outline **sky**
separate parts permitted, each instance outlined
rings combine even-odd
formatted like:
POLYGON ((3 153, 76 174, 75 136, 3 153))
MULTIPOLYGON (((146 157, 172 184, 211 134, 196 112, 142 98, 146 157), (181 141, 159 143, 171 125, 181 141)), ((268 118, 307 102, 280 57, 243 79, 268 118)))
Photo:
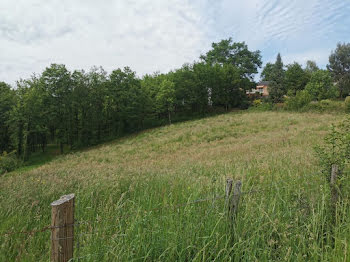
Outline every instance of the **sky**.
POLYGON ((101 66, 109 72, 115 69, 128 66, 140 76, 158 71, 165 72, 181 67, 185 63, 191 63, 209 50, 212 43, 232 37, 235 42, 245 41, 251 51, 260 50, 264 64, 274 61, 279 51, 285 64, 296 62, 303 64, 308 60, 314 60, 321 67, 325 67, 330 53, 335 49, 338 42, 350 42, 350 0, 189 0, 102 0, 98 1, 88 0, 0 0, 0 80, 13 85, 20 79, 28 78, 34 73, 39 74, 52 63, 64 63, 69 70, 81 69, 88 70, 93 66, 101 66))

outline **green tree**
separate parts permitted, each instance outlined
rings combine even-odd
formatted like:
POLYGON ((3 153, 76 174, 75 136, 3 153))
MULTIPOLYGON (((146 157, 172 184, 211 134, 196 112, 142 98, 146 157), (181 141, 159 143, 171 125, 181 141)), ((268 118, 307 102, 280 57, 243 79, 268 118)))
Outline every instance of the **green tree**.
POLYGON ((274 68, 274 64, 272 63, 267 63, 263 69, 262 73, 261 74, 261 80, 264 81, 268 81, 272 80, 274 68))
POLYGON ((312 72, 311 78, 308 84, 306 85, 305 90, 311 95, 313 100, 318 100, 336 98, 338 94, 337 89, 333 84, 331 74, 326 70, 319 70, 313 73, 312 72))
POLYGON ((305 71, 311 75, 314 72, 318 71, 319 69, 315 61, 309 60, 306 62, 306 66, 305 71))
POLYGON ((83 119, 86 119, 88 122, 84 121, 84 126, 83 130, 87 130, 84 134, 85 145, 94 144, 101 142, 103 137, 111 137, 115 135, 114 129, 115 123, 113 116, 114 109, 112 108, 113 98, 114 95, 110 80, 106 71, 101 67, 92 67, 90 71, 87 74, 87 88, 89 93, 88 100, 89 105, 83 113, 84 113, 83 119))
POLYGON ((350 93, 350 43, 345 44, 338 43, 336 50, 332 52, 329 58, 329 65, 326 66, 331 73, 333 78, 337 83, 340 93, 340 97, 342 98, 350 93))
POLYGON ((10 151, 12 148, 10 138, 11 137, 10 132, 10 126, 9 124, 10 116, 12 108, 15 104, 15 92, 10 88, 12 87, 4 82, 0 82, 0 154, 4 151, 10 151))
MULTIPOLYGON (((89 76, 82 70, 76 70, 71 74, 72 86, 72 118, 73 123, 72 134, 73 146, 76 147, 86 146, 90 144, 91 140, 92 122, 93 121, 92 117, 93 113, 97 108, 96 105, 92 106, 92 101, 91 97, 92 91, 90 87, 89 76)), ((100 111, 100 117, 102 116, 100 111)))
POLYGON ((212 43, 212 49, 205 54, 200 56, 202 60, 211 65, 218 64, 230 64, 240 69, 240 73, 246 77, 252 80, 254 76, 258 71, 262 64, 260 51, 249 51, 247 45, 243 42, 233 42, 232 38, 228 38, 230 39, 222 40, 217 43, 212 43))
POLYGON ((159 112, 166 112, 168 116, 168 119, 170 125, 171 123, 171 113, 174 111, 175 107, 174 108, 175 102, 175 86, 173 82, 167 79, 164 79, 161 83, 159 87, 159 90, 157 94, 156 99, 157 107, 159 112))
POLYGON ((160 84, 162 81, 166 76, 166 75, 156 72, 151 75, 150 74, 146 74, 143 78, 141 82, 142 91, 144 95, 144 110, 145 118, 150 118, 148 119, 152 122, 156 122, 159 115, 157 111, 156 97, 159 89, 160 84))
POLYGON ((42 73, 41 80, 48 95, 48 99, 46 102, 49 107, 50 120, 50 129, 53 137, 57 138, 57 142, 59 143, 61 153, 63 153, 63 146, 68 143, 72 146, 72 100, 71 102, 72 85, 70 72, 66 69, 65 65, 53 64, 50 67, 46 68, 44 72, 42 73))
POLYGON ((273 67, 269 81, 270 81, 269 91, 269 95, 271 99, 274 103, 282 102, 283 100, 284 95, 287 93, 285 85, 285 72, 283 63, 280 54, 278 54, 276 60, 276 61, 273 67))
POLYGON ((290 94, 295 95, 297 91, 303 90, 309 80, 308 74, 304 71, 301 65, 297 63, 292 63, 294 64, 287 65, 287 69, 285 72, 285 85, 287 93, 290 94))
POLYGON ((113 71, 110 76, 110 82, 108 88, 108 95, 110 100, 110 104, 112 109, 112 115, 114 126, 114 130, 116 135, 120 135, 124 133, 138 130, 142 125, 142 115, 143 101, 141 84, 140 80, 136 77, 136 73, 132 71, 129 67, 125 67, 124 70, 118 69, 113 71))
POLYGON ((206 111, 208 107, 208 90, 210 87, 210 83, 211 74, 210 76, 211 65, 203 63, 196 63, 192 64, 186 64, 181 68, 169 74, 169 79, 174 82, 175 86, 175 92, 176 100, 175 102, 176 110, 185 112, 187 114, 191 114, 194 112, 198 112, 202 113, 206 111))
POLYGON ((48 126, 49 121, 48 108, 45 103, 46 97, 47 95, 39 78, 33 75, 30 79, 18 81, 17 83, 16 96, 16 102, 13 107, 11 113, 10 123, 12 138, 11 136, 12 144, 16 147, 18 156, 20 156, 24 159, 27 159, 31 153, 36 151, 41 148, 44 153, 47 144, 48 126))
POLYGON ((239 107, 244 107, 246 104, 246 99, 245 90, 251 87, 251 83, 249 79, 241 77, 240 70, 236 67, 230 64, 224 64, 223 66, 217 65, 213 67, 214 72, 212 74, 213 78, 215 81, 212 86, 211 93, 211 97, 213 106, 219 106, 224 107, 227 112, 230 108, 239 107))

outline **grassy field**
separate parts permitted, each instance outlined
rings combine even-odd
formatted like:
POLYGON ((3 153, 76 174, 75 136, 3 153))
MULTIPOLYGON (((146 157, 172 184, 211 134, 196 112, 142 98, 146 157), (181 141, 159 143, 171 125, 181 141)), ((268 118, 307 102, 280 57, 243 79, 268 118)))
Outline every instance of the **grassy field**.
POLYGON ((87 150, 58 157, 48 163, 38 167, 19 170, 0 177, 0 261, 49 261, 50 243, 50 231, 28 235, 2 235, 8 231, 35 230, 50 224, 50 203, 64 194, 76 193, 76 220, 89 222, 80 224, 76 231, 76 243, 75 257, 82 257, 79 261, 291 261, 350 261, 350 211, 345 206, 340 213, 335 227, 330 223, 328 202, 329 190, 324 177, 319 174, 319 168, 313 147, 320 143, 332 124, 344 119, 344 114, 293 113, 281 112, 237 112, 153 129, 87 150), (193 200, 224 195, 226 177, 242 180, 242 192, 256 191, 243 195, 233 230, 229 230, 223 200, 210 201, 191 204, 193 200))

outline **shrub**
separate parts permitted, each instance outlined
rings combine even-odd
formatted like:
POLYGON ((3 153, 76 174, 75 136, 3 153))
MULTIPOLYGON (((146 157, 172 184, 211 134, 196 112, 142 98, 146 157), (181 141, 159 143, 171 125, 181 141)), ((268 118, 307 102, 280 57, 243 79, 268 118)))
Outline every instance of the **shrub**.
POLYGON ((299 110, 303 108, 308 105, 311 101, 312 100, 312 96, 305 90, 301 90, 303 91, 297 91, 296 95, 293 97, 288 97, 286 100, 286 109, 289 110, 299 110))
POLYGON ((344 103, 346 112, 349 113, 350 113, 350 96, 347 96, 344 103))
POLYGON ((313 101, 307 105, 304 109, 304 110, 320 112, 344 112, 344 102, 340 101, 335 101, 327 99, 325 100, 317 101, 313 101))
POLYGON ((283 111, 281 110, 285 109, 285 103, 278 103, 274 104, 274 105, 273 109, 277 111, 283 111))
POLYGON ((252 104, 254 107, 260 106, 262 103, 263 102, 259 99, 255 99, 252 104))
POLYGON ((305 90, 311 95, 313 100, 332 99, 338 97, 339 93, 336 86, 333 85, 331 74, 326 70, 319 70, 313 73, 312 72, 311 78, 308 84, 306 85, 305 90))
POLYGON ((349 170, 350 166, 350 118, 349 118, 337 125, 332 125, 331 130, 324 140, 324 145, 316 147, 316 152, 321 165, 322 170, 326 175, 328 179, 331 172, 331 168, 333 164, 337 164, 341 171, 349 170))
POLYGON ((6 152, 2 152, 4 153, 0 156, 0 175, 5 173, 8 172, 12 171, 21 166, 21 161, 16 157, 15 152, 8 154, 6 152))
POLYGON ((258 103, 254 105, 254 106, 249 109, 252 111, 269 111, 274 109, 274 105, 272 103, 264 102, 260 101, 262 102, 259 104, 258 103))

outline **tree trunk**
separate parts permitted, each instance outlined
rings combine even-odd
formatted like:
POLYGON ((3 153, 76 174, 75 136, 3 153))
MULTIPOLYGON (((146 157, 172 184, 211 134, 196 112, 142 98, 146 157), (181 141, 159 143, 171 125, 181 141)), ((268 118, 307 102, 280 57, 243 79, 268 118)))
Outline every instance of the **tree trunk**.
POLYGON ((171 114, 169 110, 168 112, 168 117, 169 123, 171 126, 171 114))
POLYGON ((64 153, 63 150, 63 142, 60 142, 60 153, 63 154, 64 153))
POLYGON ((21 156, 22 155, 23 141, 23 124, 22 120, 19 124, 18 137, 18 141, 17 152, 18 156, 21 156))
POLYGON ((45 152, 46 142, 46 135, 42 134, 42 152, 44 153, 45 152))

